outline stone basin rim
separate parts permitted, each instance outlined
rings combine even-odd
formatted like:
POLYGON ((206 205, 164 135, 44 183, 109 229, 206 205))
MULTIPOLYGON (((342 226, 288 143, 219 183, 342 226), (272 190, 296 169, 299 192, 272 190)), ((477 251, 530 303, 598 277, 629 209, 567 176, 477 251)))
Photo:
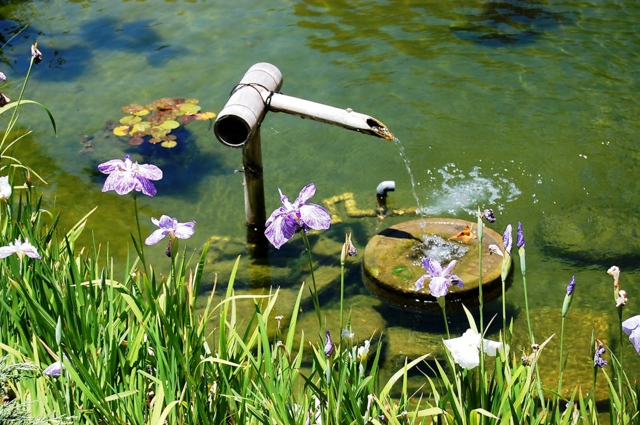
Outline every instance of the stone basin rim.
MULTIPOLYGON (((457 218, 420 218, 399 223, 382 230, 372 238, 367 245, 363 257, 363 278, 370 291, 380 298, 396 306, 427 312, 439 312, 440 308, 435 297, 428 292, 428 279, 422 291, 416 291, 413 287, 417 278, 426 273, 420 262, 408 257, 407 252, 417 240, 423 240, 422 235, 435 235, 469 249, 458 262, 452 272, 461 277, 464 282, 464 288, 452 287, 445 298, 447 309, 462 310, 461 305, 474 306, 478 304, 478 241, 474 238, 467 243, 447 239, 468 226, 477 234, 477 223, 457 218), (404 276, 398 277, 393 271, 403 270, 404 276)), ((501 277, 502 265, 502 257, 489 254, 488 246, 492 243, 502 247, 502 235, 484 225, 483 230, 482 257, 483 298, 486 303, 500 296, 502 291, 501 277)), ((506 285, 511 284, 509 278, 506 285)))

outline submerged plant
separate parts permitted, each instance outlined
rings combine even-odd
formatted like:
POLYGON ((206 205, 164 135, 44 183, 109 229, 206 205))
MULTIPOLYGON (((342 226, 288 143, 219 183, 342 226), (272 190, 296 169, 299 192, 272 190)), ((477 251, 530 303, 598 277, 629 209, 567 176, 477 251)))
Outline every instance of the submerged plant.
POLYGON ((131 104, 123 107, 122 111, 129 114, 119 120, 120 126, 115 127, 113 132, 116 136, 129 137, 128 144, 135 146, 140 145, 146 141, 151 144, 159 144, 165 148, 172 148, 177 146, 177 137, 170 133, 181 126, 195 120, 206 121, 216 117, 215 112, 200 112, 199 99, 187 99, 161 98, 147 105, 131 104))

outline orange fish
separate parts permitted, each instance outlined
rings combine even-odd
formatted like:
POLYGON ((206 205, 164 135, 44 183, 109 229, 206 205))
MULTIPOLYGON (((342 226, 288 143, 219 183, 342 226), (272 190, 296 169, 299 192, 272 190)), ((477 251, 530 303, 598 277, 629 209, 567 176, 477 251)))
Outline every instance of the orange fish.
POLYGON ((453 235, 448 238, 449 240, 454 239, 460 239, 461 241, 466 243, 475 238, 476 238, 476 235, 472 232, 470 227, 466 225, 466 228, 458 233, 453 235))

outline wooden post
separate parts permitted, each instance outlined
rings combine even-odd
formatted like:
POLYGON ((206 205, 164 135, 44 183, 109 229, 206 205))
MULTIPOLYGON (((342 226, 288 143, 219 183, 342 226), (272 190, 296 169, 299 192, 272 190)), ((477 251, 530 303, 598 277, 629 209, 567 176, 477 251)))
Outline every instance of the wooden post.
POLYGON ((243 146, 243 178, 245 207, 245 217, 247 229, 247 240, 250 246, 249 250, 252 258, 266 258, 268 249, 268 241, 264 234, 266 217, 262 157, 260 132, 258 127, 252 134, 248 143, 243 146))

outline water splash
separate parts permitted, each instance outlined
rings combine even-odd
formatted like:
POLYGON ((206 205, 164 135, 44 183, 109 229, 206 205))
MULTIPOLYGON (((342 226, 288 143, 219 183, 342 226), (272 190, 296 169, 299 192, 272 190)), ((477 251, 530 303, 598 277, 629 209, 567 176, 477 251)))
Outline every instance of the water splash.
POLYGON ((453 260, 457 260, 463 257, 468 252, 469 248, 465 246, 454 243, 437 235, 431 234, 426 234, 422 236, 423 241, 421 244, 417 243, 411 248, 412 254, 410 257, 414 265, 421 266, 421 262, 423 258, 428 258, 435 259, 444 266, 453 260))
MULTIPOLYGON (((483 175, 481 167, 474 167, 469 173, 465 173, 450 162, 438 171, 442 179, 440 188, 435 189, 431 197, 432 202, 427 206, 421 206, 423 215, 438 215, 443 213, 454 214, 463 211, 475 216, 477 205, 489 205, 498 211, 503 210, 506 204, 518 198, 522 193, 511 180, 497 173, 487 176, 483 175)), ((431 181, 438 181, 437 177, 433 177, 431 181)))
POLYGON ((436 216, 445 213, 453 215, 465 212, 475 216, 477 205, 486 205, 498 211, 502 211, 508 203, 518 198, 522 192, 518 189, 513 181, 494 171, 488 176, 484 175, 481 167, 476 166, 467 174, 457 167, 455 163, 449 163, 437 171, 440 177, 432 176, 430 181, 437 184, 438 181, 442 181, 441 186, 422 198, 417 192, 417 184, 411 168, 411 163, 405 152, 404 147, 398 139, 394 137, 393 142, 396 146, 404 162, 411 181, 411 190, 417 204, 419 217, 436 216))

